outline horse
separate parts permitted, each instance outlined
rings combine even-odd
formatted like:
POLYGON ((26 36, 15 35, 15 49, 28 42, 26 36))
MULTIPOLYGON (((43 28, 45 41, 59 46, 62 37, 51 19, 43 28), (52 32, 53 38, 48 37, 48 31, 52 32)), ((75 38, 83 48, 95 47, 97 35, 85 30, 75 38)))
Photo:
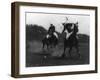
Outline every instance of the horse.
POLYGON ((71 58, 71 52, 73 47, 75 47, 76 51, 80 58, 79 49, 79 42, 77 37, 78 27, 76 22, 76 24, 74 23, 63 23, 64 28, 62 32, 63 33, 66 29, 68 31, 69 35, 70 36, 67 36, 68 34, 65 35, 69 38, 65 39, 67 38, 64 38, 64 48, 62 56, 63 57, 67 56, 65 54, 66 48, 69 48, 69 51, 68 52, 71 58), (73 27, 73 28, 72 29, 72 27, 73 27))
POLYGON ((47 38, 46 36, 43 38, 42 43, 43 44, 42 48, 44 49, 46 45, 47 47, 47 49, 54 47, 56 47, 58 43, 58 38, 54 35, 52 34, 51 36, 47 38))

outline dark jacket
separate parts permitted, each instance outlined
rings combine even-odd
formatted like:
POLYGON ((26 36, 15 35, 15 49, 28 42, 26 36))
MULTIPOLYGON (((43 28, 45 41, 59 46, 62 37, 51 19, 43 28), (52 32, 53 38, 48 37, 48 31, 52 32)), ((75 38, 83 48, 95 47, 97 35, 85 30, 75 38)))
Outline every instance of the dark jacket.
POLYGON ((55 33, 55 26, 51 24, 48 31, 49 34, 53 34, 54 31, 55 33))

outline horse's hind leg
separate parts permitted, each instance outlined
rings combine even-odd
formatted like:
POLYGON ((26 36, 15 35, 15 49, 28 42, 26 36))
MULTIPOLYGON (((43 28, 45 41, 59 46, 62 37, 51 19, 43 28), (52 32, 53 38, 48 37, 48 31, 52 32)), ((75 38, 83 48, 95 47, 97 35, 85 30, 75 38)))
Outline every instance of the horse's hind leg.
POLYGON ((79 51, 79 47, 77 46, 75 46, 77 54, 80 56, 78 57, 81 57, 79 51))

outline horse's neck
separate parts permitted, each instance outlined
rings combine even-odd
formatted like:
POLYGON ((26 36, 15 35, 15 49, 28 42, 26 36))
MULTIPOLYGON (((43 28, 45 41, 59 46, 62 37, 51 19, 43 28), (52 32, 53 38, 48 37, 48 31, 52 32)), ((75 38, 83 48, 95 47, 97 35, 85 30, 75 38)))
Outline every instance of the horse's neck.
POLYGON ((72 35, 74 31, 74 27, 76 26, 72 25, 72 28, 66 28, 65 31, 66 35, 66 39, 67 39, 72 35))
POLYGON ((68 39, 72 34, 72 32, 69 33, 66 29, 65 34, 66 32, 66 39, 68 39))

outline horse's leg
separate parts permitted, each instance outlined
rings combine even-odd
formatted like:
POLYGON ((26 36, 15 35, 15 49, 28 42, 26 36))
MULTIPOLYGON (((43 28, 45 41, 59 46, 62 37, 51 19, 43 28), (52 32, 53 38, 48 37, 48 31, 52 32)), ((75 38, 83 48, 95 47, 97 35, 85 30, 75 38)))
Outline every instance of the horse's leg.
POLYGON ((75 46, 77 54, 79 55, 80 58, 81 56, 80 57, 79 47, 79 43, 77 37, 76 40, 76 46, 75 46))
POLYGON ((64 46, 63 55, 62 53, 61 57, 65 57, 66 48, 65 44, 64 46))
POLYGON ((65 57, 66 50, 67 46, 67 42, 65 38, 64 41, 64 46, 63 50, 64 48, 63 52, 62 57, 65 57))
POLYGON ((64 46, 64 50, 63 54, 65 55, 66 50, 66 46, 64 46))
POLYGON ((71 57, 72 46, 70 46, 69 49, 69 56, 71 57))
POLYGON ((57 47, 58 41, 57 39, 55 42, 55 49, 57 47))
POLYGON ((44 49, 45 44, 44 42, 42 48, 44 49))
POLYGON ((78 57, 81 57, 79 51, 79 47, 77 46, 79 45, 75 46, 77 54, 80 56, 78 57))

